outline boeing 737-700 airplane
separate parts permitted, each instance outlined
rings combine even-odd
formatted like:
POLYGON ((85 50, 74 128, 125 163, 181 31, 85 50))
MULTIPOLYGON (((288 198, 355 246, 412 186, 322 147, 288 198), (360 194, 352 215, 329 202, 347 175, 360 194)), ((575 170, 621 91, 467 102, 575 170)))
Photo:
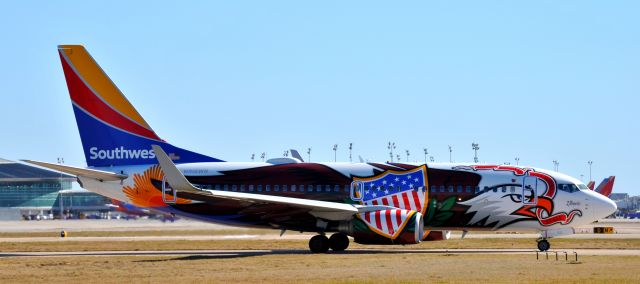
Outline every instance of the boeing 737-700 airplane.
POLYGON ((58 49, 83 146, 88 168, 74 167, 42 162, 28 161, 35 164, 76 175, 82 188, 137 206, 204 221, 231 225, 319 233, 308 241, 311 252, 343 251, 349 246, 350 235, 357 244, 414 244, 426 241, 448 239, 450 230, 474 231, 479 230, 536 231, 541 233, 537 248, 543 251, 550 249, 548 238, 573 233, 573 227, 588 224, 614 213, 616 206, 609 198, 591 190, 579 180, 560 173, 537 168, 502 165, 438 163, 308 163, 296 158, 276 158, 263 162, 229 162, 176 147, 161 139, 81 45, 60 45, 58 49))

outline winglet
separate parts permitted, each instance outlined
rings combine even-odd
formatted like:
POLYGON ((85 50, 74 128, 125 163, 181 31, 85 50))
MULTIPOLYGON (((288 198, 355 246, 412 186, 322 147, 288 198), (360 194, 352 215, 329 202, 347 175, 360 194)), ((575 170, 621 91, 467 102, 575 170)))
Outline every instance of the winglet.
POLYGON ((156 157, 168 183, 170 184, 173 189, 184 191, 190 191, 197 190, 186 178, 177 168, 168 155, 164 151, 160 146, 156 145, 151 145, 155 153, 156 157))

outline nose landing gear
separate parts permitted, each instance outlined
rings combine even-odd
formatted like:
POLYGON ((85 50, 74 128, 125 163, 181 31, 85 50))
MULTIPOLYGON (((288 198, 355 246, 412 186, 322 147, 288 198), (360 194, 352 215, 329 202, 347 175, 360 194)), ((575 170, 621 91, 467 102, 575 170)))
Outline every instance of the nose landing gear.
POLYGON ((550 243, 545 239, 540 239, 539 241, 538 239, 537 245, 538 249, 543 252, 546 251, 548 251, 550 248, 550 243))
POLYGON ((324 235, 317 235, 313 237, 309 240, 309 249, 314 253, 327 253, 330 247, 334 251, 344 251, 349 245, 349 240, 346 234, 342 233, 334 233, 329 239, 324 235))

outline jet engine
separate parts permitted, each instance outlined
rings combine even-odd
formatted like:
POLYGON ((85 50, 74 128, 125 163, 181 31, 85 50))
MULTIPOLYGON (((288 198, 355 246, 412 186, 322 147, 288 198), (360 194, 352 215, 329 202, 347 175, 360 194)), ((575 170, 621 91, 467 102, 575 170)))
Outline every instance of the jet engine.
POLYGON ((415 244, 420 243, 423 238, 424 231, 423 226, 423 215, 419 212, 411 210, 381 210, 377 211, 359 214, 350 221, 341 223, 339 230, 353 237, 355 242, 361 244, 415 244), (365 216, 370 213, 369 217, 365 216))

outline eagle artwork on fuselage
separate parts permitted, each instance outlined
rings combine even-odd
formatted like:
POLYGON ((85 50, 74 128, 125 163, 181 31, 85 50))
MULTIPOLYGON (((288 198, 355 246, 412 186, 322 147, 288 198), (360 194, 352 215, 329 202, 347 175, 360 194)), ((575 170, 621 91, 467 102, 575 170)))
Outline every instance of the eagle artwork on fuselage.
POLYGON ((549 249, 547 238, 573 233, 573 227, 588 224, 613 213, 617 207, 610 199, 589 189, 578 180, 563 174, 536 168, 501 165, 486 165, 443 163, 309 163, 297 158, 282 157, 260 162, 228 162, 173 146, 160 138, 112 82, 83 47, 76 45, 63 45, 58 48, 89 169, 34 161, 28 162, 76 175, 82 187, 108 197, 138 206, 203 221, 240 226, 320 233, 310 239, 309 246, 312 252, 341 251, 347 249, 351 236, 355 242, 365 244, 415 244, 419 242, 448 239, 450 230, 472 231, 477 230, 540 231, 542 237, 537 244, 540 251, 549 249))

